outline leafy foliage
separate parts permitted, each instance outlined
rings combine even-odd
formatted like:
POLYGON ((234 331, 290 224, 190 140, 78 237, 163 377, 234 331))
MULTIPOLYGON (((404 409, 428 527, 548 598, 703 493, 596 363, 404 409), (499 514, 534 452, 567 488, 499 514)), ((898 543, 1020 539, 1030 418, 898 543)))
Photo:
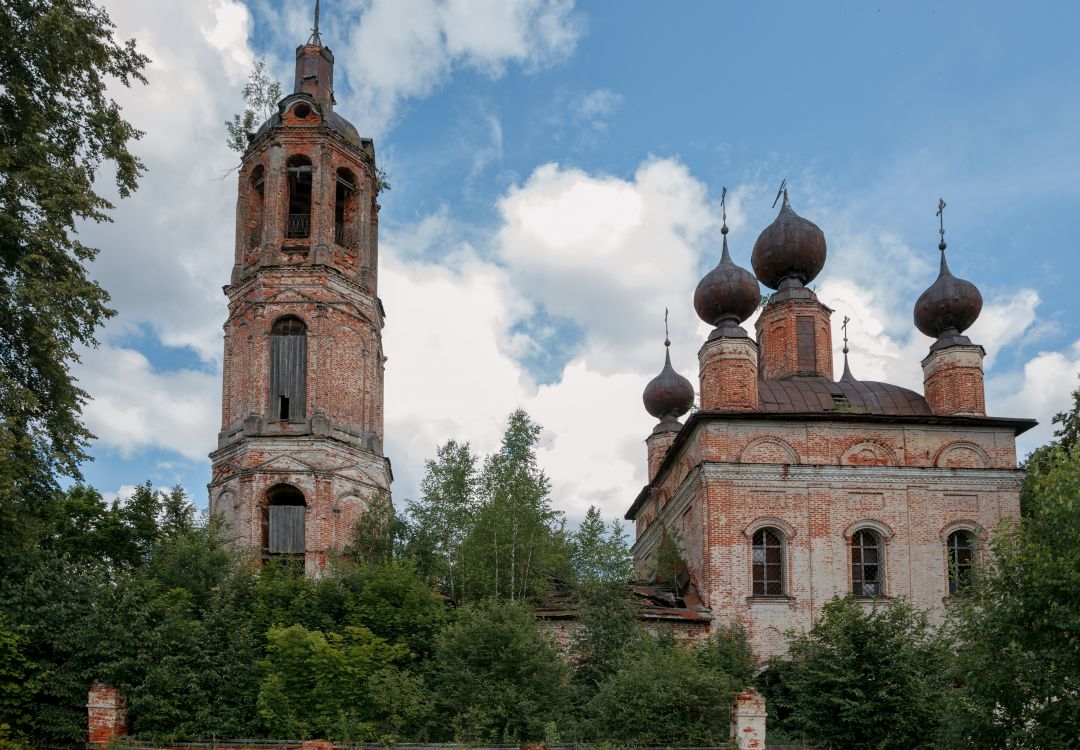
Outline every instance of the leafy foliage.
POLYGON ((1054 420, 1066 426, 1056 433, 1059 440, 1032 457, 1037 466, 1027 478, 1022 499, 1027 511, 1016 528, 1002 527, 994 536, 987 562, 978 572, 973 592, 954 609, 958 649, 954 674, 960 687, 953 707, 950 734, 957 743, 980 748, 1074 748, 1080 733, 1080 553, 1080 448, 1069 425, 1080 424, 1080 395, 1077 391, 1072 411, 1054 420))
POLYGON ((566 683, 567 667, 552 640, 542 634, 530 609, 518 604, 489 600, 461 607, 454 621, 439 634, 431 667, 431 682, 438 723, 432 730, 436 738, 467 741, 511 742, 543 738, 546 723, 561 716, 568 705, 569 693, 566 683))
POLYGON ((272 116, 278 103, 284 97, 281 83, 271 79, 266 71, 265 59, 259 58, 254 61, 249 78, 242 91, 245 107, 242 113, 234 115, 232 120, 225 123, 227 134, 226 143, 233 150, 242 154, 247 150, 248 135, 272 116))
POLYGON ((744 632, 739 629, 725 629, 700 647, 688 648, 668 636, 647 636, 640 638, 625 652, 620 669, 603 682, 586 708, 587 733, 591 739, 615 740, 633 745, 720 745, 727 741, 730 728, 730 709, 733 698, 750 683, 753 673, 753 658, 744 632))
POLYGON ((633 561, 622 525, 616 520, 611 522, 610 526, 604 524, 599 509, 594 506, 590 506, 582 523, 571 539, 572 547, 570 562, 576 581, 582 584, 590 584, 604 582, 627 582, 633 578, 633 561))
POLYGON ((421 484, 421 499, 408 503, 408 511, 413 523, 410 532, 409 552, 441 592, 456 601, 466 599, 469 588, 464 557, 464 543, 475 520, 478 503, 476 495, 478 482, 477 461, 468 444, 450 440, 437 448, 436 458, 426 461, 426 472, 421 484))
POLYGON ((8 545, 30 520, 39 518, 56 492, 56 476, 78 477, 89 434, 79 419, 86 396, 68 371, 78 346, 94 345, 94 330, 111 314, 106 291, 88 277, 84 267, 98 252, 77 240, 75 228, 80 221, 107 222, 112 203, 94 190, 95 179, 104 162, 111 162, 118 194, 124 198, 134 190, 144 165, 127 149, 142 134, 123 118, 119 106, 106 93, 110 81, 145 82, 141 72, 148 59, 137 51, 133 40, 121 44, 113 39, 114 28, 106 12, 88 0, 8 0, 0 8, 0 130, 0 456, 0 533, 8 545))
POLYGON ((938 748, 938 729, 948 688, 947 671, 949 652, 947 644, 931 627, 925 614, 898 598, 867 611, 861 601, 848 597, 833 599, 823 607, 822 617, 807 634, 791 634, 788 660, 773 660, 781 679, 764 683, 767 702, 774 703, 772 718, 780 719, 777 729, 785 735, 801 737, 813 745, 853 748, 938 748))

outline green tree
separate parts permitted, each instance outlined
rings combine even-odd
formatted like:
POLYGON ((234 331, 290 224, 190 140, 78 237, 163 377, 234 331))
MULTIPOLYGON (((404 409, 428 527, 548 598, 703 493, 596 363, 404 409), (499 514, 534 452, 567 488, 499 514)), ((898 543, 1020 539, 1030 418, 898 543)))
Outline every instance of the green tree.
POLYGON ((705 644, 690 648, 666 635, 639 638, 625 653, 620 669, 603 682, 586 708, 588 738, 595 741, 614 740, 626 745, 720 745, 728 740, 732 699, 752 680, 753 660, 745 633, 740 628, 722 630, 705 644))
POLYGON ((605 525, 597 507, 590 506, 578 530, 571 535, 571 565, 576 579, 579 583, 602 582, 627 582, 633 578, 633 561, 622 524, 613 520, 610 525, 605 525))
POLYGON ((440 591, 455 601, 467 599, 468 583, 465 576, 464 544, 474 523, 477 506, 477 483, 476 457, 468 444, 450 440, 438 447, 435 459, 426 461, 426 472, 421 484, 421 499, 408 503, 408 511, 412 520, 410 538, 410 555, 417 559, 422 570, 432 577, 440 591))
POLYGON ((774 664, 783 681, 764 681, 765 700, 777 703, 773 716, 781 718, 776 733, 802 738, 814 745, 849 748, 906 749, 939 747, 939 729, 948 688, 949 649, 946 640, 930 626, 926 613, 915 609, 899 598, 867 611, 863 603, 851 597, 833 599, 824 606, 821 617, 807 634, 792 634, 786 663, 774 664))
POLYGON ((582 587, 575 613, 578 627, 571 633, 570 652, 573 657, 573 683, 578 689, 578 702, 586 703, 599 686, 621 666, 626 652, 646 633, 636 617, 635 607, 628 601, 628 586, 623 582, 593 582, 582 587))
POLYGON ((475 595, 494 596, 513 601, 537 597, 547 586, 547 573, 566 571, 568 554, 566 537, 562 524, 562 514, 551 505, 549 480, 538 466, 535 453, 541 429, 520 409, 510 415, 500 449, 485 460, 479 483, 480 503, 472 530, 466 542, 468 576, 475 595))
POLYGON ((407 526, 396 513, 389 496, 378 492, 372 498, 369 505, 354 528, 353 540, 344 553, 362 563, 376 565, 386 563, 396 558, 404 548, 407 526))
MULTIPOLYGON (((985 564, 978 569, 972 593, 953 607, 958 645, 955 676, 960 686, 949 723, 952 738, 964 746, 983 748, 1075 748, 1080 746, 1080 539, 1080 444, 1059 430, 1059 442, 1041 450, 1037 469, 1028 476, 1024 491, 1025 515, 1014 528, 1004 527, 994 535, 985 564)), ((1064 424, 1077 424, 1080 399, 1070 413, 1055 421, 1064 424)))
POLYGON ((407 655, 404 646, 393 646, 363 627, 345 627, 342 633, 322 633, 294 625, 287 628, 271 628, 268 634, 267 657, 263 665, 265 675, 259 695, 259 712, 273 736, 284 739, 318 737, 344 741, 374 738, 376 730, 368 680, 378 673, 382 684, 386 682, 385 670, 407 655))
POLYGON ((433 661, 430 668, 435 714, 432 734, 436 739, 469 741, 512 742, 544 739, 546 725, 561 718, 568 704, 569 692, 566 683, 567 668, 554 641, 541 633, 532 611, 523 605, 486 600, 463 606, 454 621, 438 635, 433 661))
POLYGON ((264 58, 257 58, 254 62, 249 78, 242 91, 245 107, 242 113, 234 115, 232 120, 225 123, 227 134, 226 143, 231 149, 243 154, 248 148, 248 134, 253 132, 273 115, 278 103, 283 97, 282 87, 280 83, 271 79, 267 73, 264 58))
POLYGON ((0 7, 0 114, 0 455, 0 530, 9 535, 39 516, 54 496, 57 475, 77 477, 90 435, 81 422, 81 408, 87 395, 74 382, 69 369, 79 346, 94 345, 94 330, 111 314, 106 291, 88 277, 85 266, 98 252, 77 240, 76 227, 80 221, 107 222, 112 203, 93 188, 102 163, 111 162, 117 193, 124 198, 134 190, 143 165, 127 148, 141 133, 126 121, 106 89, 112 80, 127 85, 144 81, 141 71, 149 60, 136 50, 134 41, 116 42, 108 14, 89 0, 9 0, 0 7))

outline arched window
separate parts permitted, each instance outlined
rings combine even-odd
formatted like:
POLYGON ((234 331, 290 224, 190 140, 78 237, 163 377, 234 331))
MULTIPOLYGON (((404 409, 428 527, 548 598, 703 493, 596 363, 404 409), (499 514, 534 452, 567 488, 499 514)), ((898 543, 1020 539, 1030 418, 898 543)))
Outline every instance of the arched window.
POLYGON ((756 531, 752 538, 752 596, 782 596, 786 594, 785 587, 785 542, 783 534, 778 529, 764 528, 756 531))
POLYGON ((294 155, 287 160, 288 213, 286 224, 286 238, 306 238, 310 236, 311 226, 312 180, 312 167, 310 159, 304 156, 294 155))
POLYGON ((261 244, 262 238, 265 184, 265 170, 262 164, 253 167, 249 180, 250 196, 247 208, 248 222, 248 249, 253 248, 261 244))
POLYGON ((354 218, 356 211, 356 179, 350 170, 341 167, 336 174, 336 189, 334 223, 334 242, 338 245, 344 247, 351 247, 354 243, 354 218))
POLYGON ((302 555, 305 551, 305 519, 306 503, 303 494, 297 489, 289 485, 279 485, 269 489, 264 507, 263 528, 263 555, 302 555))
POLYGON ((270 409, 271 419, 286 421, 293 420, 303 420, 306 416, 306 325, 296 316, 285 316, 275 321, 271 330, 270 343, 270 409))
POLYGON ((851 543, 852 589, 854 596, 876 597, 884 595, 883 554, 883 546, 879 536, 869 529, 861 529, 853 535, 851 543))
POLYGON ((947 541, 947 556, 949 591, 949 595, 962 595, 969 592, 973 583, 975 556, 975 535, 969 530, 958 530, 949 535, 947 541))

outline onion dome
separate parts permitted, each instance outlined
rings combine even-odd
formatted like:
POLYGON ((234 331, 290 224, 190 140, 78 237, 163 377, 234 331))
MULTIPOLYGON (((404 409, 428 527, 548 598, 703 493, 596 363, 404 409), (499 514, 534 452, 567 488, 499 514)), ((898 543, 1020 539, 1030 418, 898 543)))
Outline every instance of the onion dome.
POLYGON ((643 403, 648 413, 661 421, 654 429, 654 432, 679 431, 681 426, 677 419, 687 413, 693 404, 694 390, 690 381, 676 372, 671 365, 669 348, 671 342, 665 339, 665 363, 661 372, 649 382, 643 393, 643 403))
POLYGON ((761 297, 757 279, 747 270, 733 263, 729 253, 727 237, 728 229, 726 223, 722 226, 723 244, 722 256, 718 265, 701 279, 694 293, 694 306, 700 318, 716 327, 709 338, 747 338, 747 333, 739 324, 751 316, 759 304, 761 297))
POLYGON ((945 255, 946 244, 943 238, 938 247, 941 251, 940 270, 937 279, 918 299, 914 308, 914 322, 920 331, 944 344, 955 343, 970 343, 961 333, 974 323, 980 314, 983 302, 980 292, 971 282, 955 277, 948 268, 945 255))
POLYGON ((818 226, 796 214, 790 206, 786 189, 784 189, 782 207, 776 219, 761 232, 755 244, 752 255, 752 266, 757 277, 762 283, 773 289, 780 289, 782 281, 785 287, 805 285, 818 275, 824 266, 826 255, 826 242, 822 231, 818 226))

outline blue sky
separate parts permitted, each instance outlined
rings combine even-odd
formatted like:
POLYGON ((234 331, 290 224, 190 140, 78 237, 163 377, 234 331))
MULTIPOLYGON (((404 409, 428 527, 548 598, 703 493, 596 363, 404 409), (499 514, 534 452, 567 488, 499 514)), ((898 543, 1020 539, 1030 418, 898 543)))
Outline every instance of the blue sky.
MULTIPOLYGON (((980 287, 988 304, 971 337, 987 347, 988 410, 1042 420, 1066 407, 1080 367, 1080 337, 1074 281, 1080 274, 1080 178, 1079 11, 1074 4, 936 3, 681 3, 601 2, 577 5, 569 0, 327 0, 321 5, 324 41, 335 50, 338 110, 371 137, 394 188, 382 198, 382 296, 387 308, 387 450, 396 468, 395 500, 414 496, 425 460, 445 438, 469 439, 480 454, 495 447, 507 412, 522 404, 546 427, 540 459, 553 479, 556 501, 574 521, 594 502, 610 517, 620 515, 644 481, 644 438, 651 426, 639 393, 662 362, 662 308, 671 307, 675 366, 693 380, 704 331, 690 301, 696 280, 718 259, 720 190, 727 186, 735 262, 748 266, 752 242, 776 212, 769 206, 781 178, 788 179, 794 208, 823 227, 830 258, 816 285, 825 302, 853 319, 852 366, 857 376, 919 387, 928 340, 913 330, 910 307, 937 271, 937 199, 945 197, 950 267, 980 287)), ((117 92, 129 116, 148 133, 140 148, 150 169, 137 196, 119 206, 112 225, 83 230, 104 251, 94 270, 121 312, 76 371, 91 394, 86 420, 99 436, 86 479, 108 493, 142 481, 184 484, 202 506, 217 425, 225 283, 230 265, 235 182, 220 123, 239 108, 241 87, 252 60, 264 56, 277 76, 291 85, 290 56, 311 25, 309 3, 224 0, 147 3, 107 1, 122 37, 135 36, 154 61, 145 90, 117 92)), ((1045 425, 1020 445, 1023 452, 1050 436, 1045 425)))

